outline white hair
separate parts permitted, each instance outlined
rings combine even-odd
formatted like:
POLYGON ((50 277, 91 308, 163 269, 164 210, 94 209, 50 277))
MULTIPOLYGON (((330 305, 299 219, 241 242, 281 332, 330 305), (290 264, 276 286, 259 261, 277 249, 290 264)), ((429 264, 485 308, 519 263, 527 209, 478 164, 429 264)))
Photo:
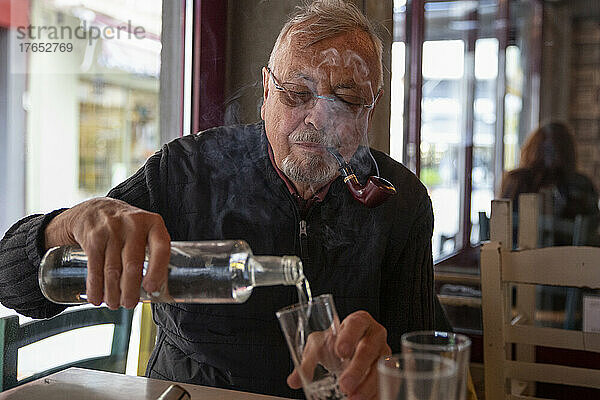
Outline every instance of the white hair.
POLYGON ((277 54, 284 40, 291 33, 301 35, 304 42, 304 47, 308 47, 322 40, 352 31, 359 30, 368 34, 373 44, 373 50, 378 60, 379 75, 377 87, 383 83, 383 72, 382 59, 383 45, 372 24, 366 17, 355 5, 344 0, 314 0, 297 7, 297 12, 291 16, 280 32, 270 56, 268 65, 272 69, 277 54))

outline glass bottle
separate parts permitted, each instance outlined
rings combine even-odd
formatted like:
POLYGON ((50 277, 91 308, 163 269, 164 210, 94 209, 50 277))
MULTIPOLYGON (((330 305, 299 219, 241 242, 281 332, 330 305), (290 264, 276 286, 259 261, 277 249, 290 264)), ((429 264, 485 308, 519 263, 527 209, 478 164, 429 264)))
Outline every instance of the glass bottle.
MULTIPOLYGON (((218 240, 218 241, 172 242, 167 283, 157 292, 148 293, 141 287, 140 292, 140 302, 221 303, 243 303, 248 299, 254 287, 259 286, 286 285, 297 285, 305 280, 300 259, 295 256, 254 256, 248 244, 241 240, 218 240)), ((81 248, 76 246, 60 246, 48 250, 41 261, 39 272, 39 285, 44 296, 55 303, 66 304, 78 304, 86 302, 87 257, 81 248)), ((148 253, 142 270, 144 275, 147 267, 148 253)))

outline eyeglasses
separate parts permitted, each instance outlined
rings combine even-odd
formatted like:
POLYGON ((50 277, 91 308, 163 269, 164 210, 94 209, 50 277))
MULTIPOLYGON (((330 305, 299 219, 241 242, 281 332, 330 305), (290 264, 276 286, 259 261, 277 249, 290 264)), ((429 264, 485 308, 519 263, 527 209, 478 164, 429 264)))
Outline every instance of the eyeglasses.
POLYGON ((321 99, 329 101, 335 104, 342 110, 355 113, 364 108, 368 109, 372 109, 381 93, 381 88, 377 93, 373 101, 369 103, 362 97, 343 93, 335 93, 330 96, 320 95, 315 93, 306 86, 292 83, 280 83, 270 68, 266 68, 272 79, 276 88, 281 94, 280 101, 285 105, 292 107, 297 107, 312 102, 313 106, 316 99, 321 99))

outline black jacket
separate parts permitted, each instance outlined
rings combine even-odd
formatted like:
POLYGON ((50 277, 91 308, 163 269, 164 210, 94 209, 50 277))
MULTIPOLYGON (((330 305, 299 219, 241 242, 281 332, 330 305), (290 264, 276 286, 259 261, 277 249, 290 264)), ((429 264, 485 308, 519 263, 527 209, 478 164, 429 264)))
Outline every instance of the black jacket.
MULTIPOLYGON (((245 239, 256 254, 300 255, 314 295, 332 293, 341 319, 357 310, 366 310, 388 329, 388 342, 394 351, 400 351, 400 334, 411 330, 432 329, 433 319, 431 238, 433 227, 433 218, 430 200, 424 187, 411 172, 382 153, 372 150, 381 174, 395 185, 399 193, 377 208, 369 210, 352 198, 339 177, 333 182, 324 200, 313 205, 305 217, 301 217, 297 204, 269 161, 264 124, 216 128, 175 140, 151 157, 137 173, 111 191, 110 196, 161 214, 173 240, 245 239), (307 234, 301 237, 299 228, 302 220, 306 222, 307 234)), ((153 304, 154 318, 159 327, 158 340, 146 373, 151 377, 292 397, 302 395, 287 388, 286 378, 292 369, 291 360, 275 316, 277 309, 298 301, 294 287, 262 287, 255 289, 249 300, 241 305, 153 304)), ((47 317, 60 311, 61 307, 45 301, 32 281, 37 279, 37 267, 43 246, 43 228, 50 218, 50 214, 23 220, 12 228, 0 244, 0 300, 7 306, 36 317, 47 317), (17 264, 21 280, 8 274, 17 264), (27 301, 20 301, 18 294, 26 294, 27 301)), ((362 183, 366 174, 375 174, 374 165, 364 148, 352 161, 362 183)))

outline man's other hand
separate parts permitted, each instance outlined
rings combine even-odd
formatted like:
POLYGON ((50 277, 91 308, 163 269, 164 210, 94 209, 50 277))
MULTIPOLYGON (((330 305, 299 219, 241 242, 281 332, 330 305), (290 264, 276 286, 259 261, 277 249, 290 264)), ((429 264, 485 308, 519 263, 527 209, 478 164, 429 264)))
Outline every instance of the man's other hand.
MULTIPOLYGON (((391 350, 387 343, 387 330, 365 311, 358 311, 349 315, 342 321, 335 345, 335 350, 338 356, 349 361, 345 370, 339 378, 340 389, 348 395, 349 399, 374 399, 378 397, 377 382, 377 361, 382 356, 391 354, 391 350)), ((301 387, 302 383, 298 373, 296 370, 286 379, 289 386, 296 389, 301 387)))
POLYGON ((141 284, 148 293, 158 291, 167 280, 167 267, 170 255, 170 237, 161 216, 132 206, 122 201, 109 198, 96 198, 84 202, 56 216, 47 226, 45 232, 45 249, 60 245, 77 244, 82 247, 88 258, 88 269, 86 285, 88 302, 98 306, 104 301, 109 308, 115 309, 121 306, 133 308, 139 300, 141 284), (143 264, 147 245, 150 255, 148 269, 142 283, 143 264))

